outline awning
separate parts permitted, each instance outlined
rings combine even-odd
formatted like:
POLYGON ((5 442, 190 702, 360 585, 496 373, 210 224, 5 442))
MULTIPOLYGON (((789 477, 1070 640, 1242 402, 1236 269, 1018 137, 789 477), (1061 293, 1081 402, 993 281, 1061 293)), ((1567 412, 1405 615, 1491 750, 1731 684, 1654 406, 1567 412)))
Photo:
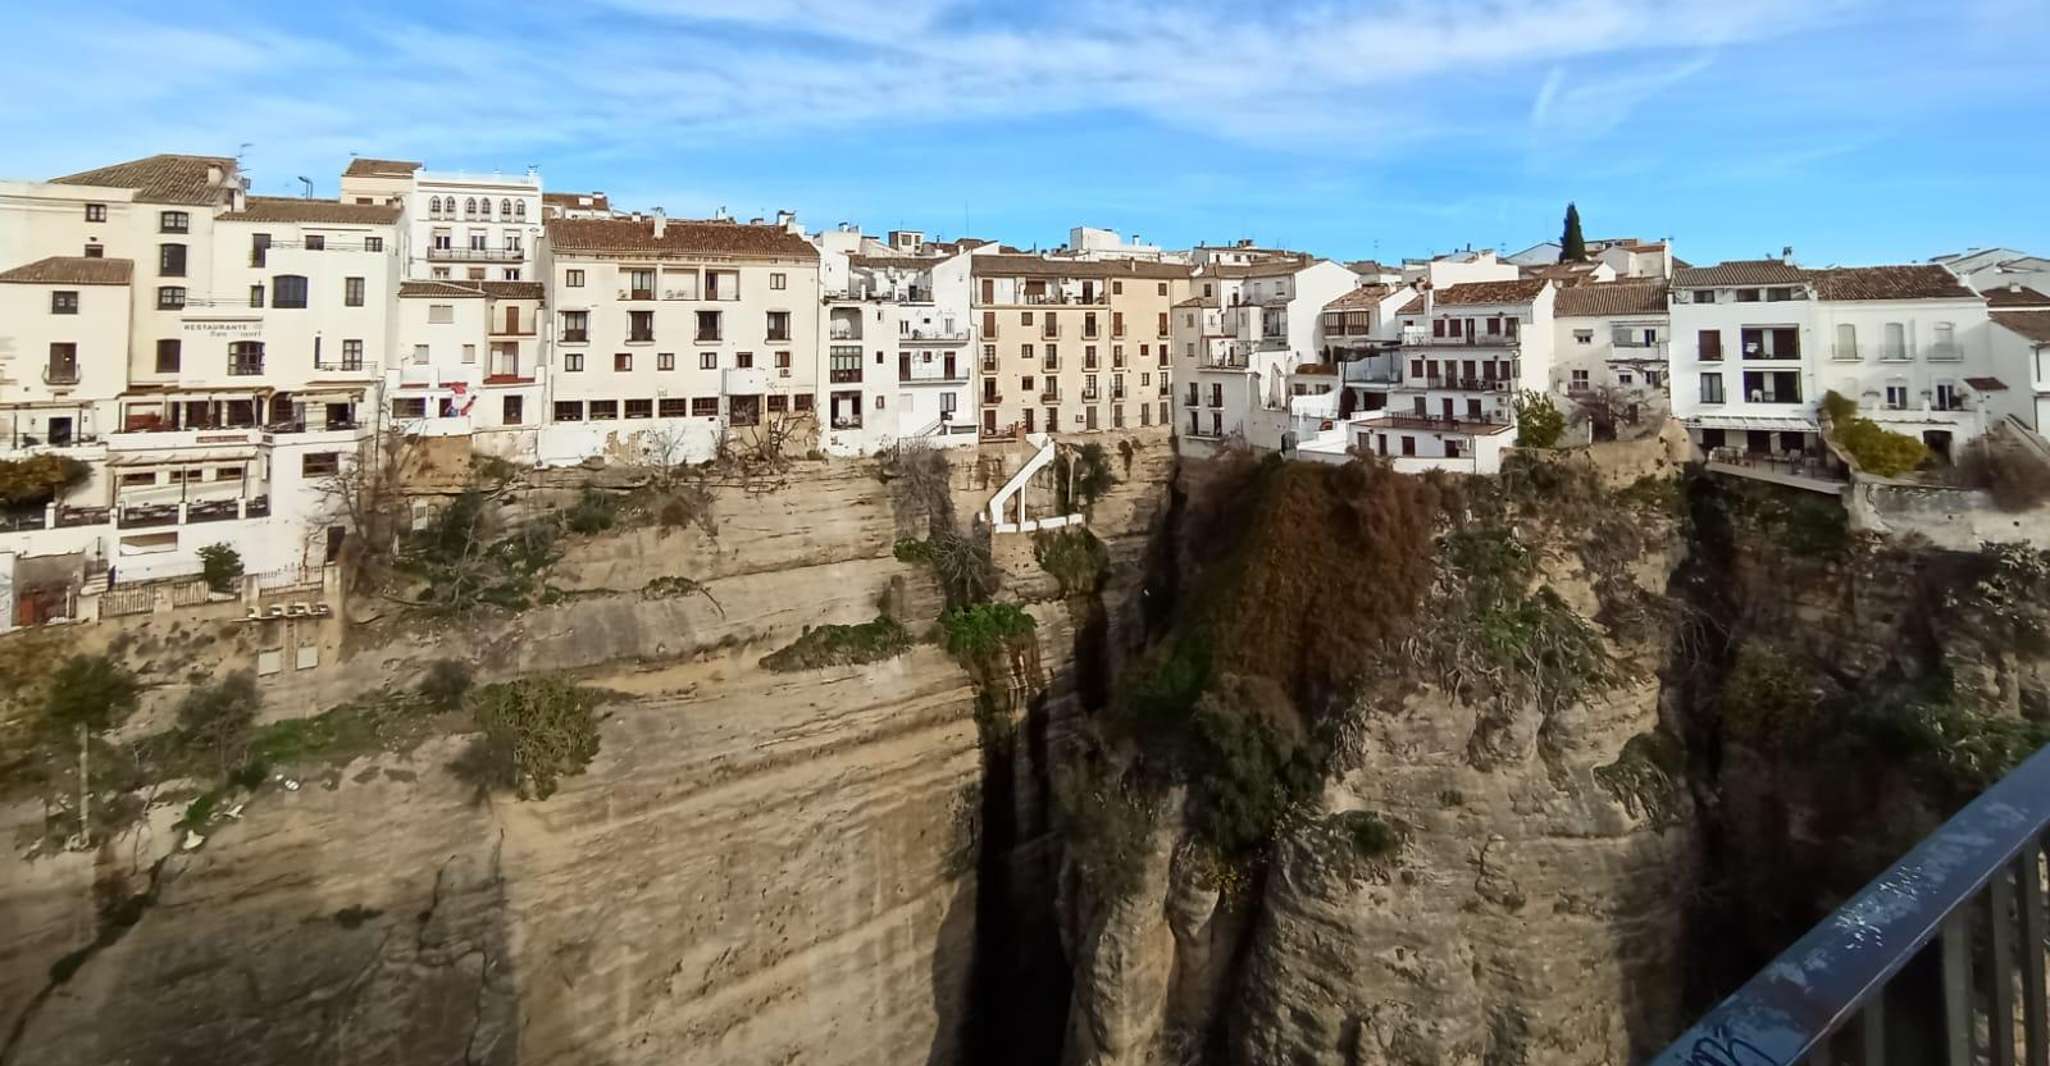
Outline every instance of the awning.
POLYGON ((1812 418, 1793 416, 1705 415, 1683 420, 1691 428, 1748 431, 1791 432, 1819 432, 1820 428, 1818 422, 1812 418))
POLYGON ((202 447, 172 451, 135 452, 114 452, 107 458, 107 465, 113 467, 139 467, 252 461, 258 456, 255 448, 206 448, 202 447))
POLYGON ((1978 392, 2006 391, 2007 387, 2000 379, 1991 377, 1969 377, 1964 379, 1967 386, 1978 392))

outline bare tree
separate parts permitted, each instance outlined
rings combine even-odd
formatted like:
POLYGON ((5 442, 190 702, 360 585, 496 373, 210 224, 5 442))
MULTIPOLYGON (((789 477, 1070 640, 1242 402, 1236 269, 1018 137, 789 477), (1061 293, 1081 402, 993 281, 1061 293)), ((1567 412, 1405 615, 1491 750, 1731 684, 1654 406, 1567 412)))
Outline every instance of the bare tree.
POLYGON ((369 438, 353 456, 346 457, 335 472, 318 485, 325 526, 343 525, 349 532, 341 559, 352 587, 382 588, 391 580, 400 539, 411 524, 410 505, 402 488, 416 439, 394 428, 369 438))

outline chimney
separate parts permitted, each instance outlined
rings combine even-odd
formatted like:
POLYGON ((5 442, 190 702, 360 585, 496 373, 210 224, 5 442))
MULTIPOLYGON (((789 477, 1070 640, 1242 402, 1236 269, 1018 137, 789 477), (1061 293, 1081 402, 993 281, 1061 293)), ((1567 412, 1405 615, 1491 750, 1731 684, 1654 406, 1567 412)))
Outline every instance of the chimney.
POLYGON ((715 221, 730 221, 731 219, 726 207, 723 205, 717 208, 713 217, 715 221))
POLYGON ((666 231, 666 213, 663 208, 658 207, 652 210, 653 232, 653 238, 662 239, 666 231))
POLYGON ((778 210, 775 216, 777 225, 783 227, 788 228, 795 220, 796 216, 794 212, 787 210, 778 210))
POLYGON ((2019 294, 2022 287, 2020 283, 2012 281, 2007 286, 2009 293, 2019 294))
POLYGON ((207 170, 208 178, 208 184, 211 186, 218 186, 222 183, 224 175, 222 167, 218 163, 209 165, 207 170))
POLYGON ((1785 265, 1794 265, 1794 249, 1789 245, 1782 247, 1781 260, 1785 265))

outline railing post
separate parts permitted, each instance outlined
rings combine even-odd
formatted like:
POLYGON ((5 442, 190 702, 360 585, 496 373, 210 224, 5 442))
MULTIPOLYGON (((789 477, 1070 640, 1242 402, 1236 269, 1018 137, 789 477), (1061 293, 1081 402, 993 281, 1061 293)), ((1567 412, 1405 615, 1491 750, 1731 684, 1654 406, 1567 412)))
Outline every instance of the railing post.
POLYGON ((2021 962, 2022 970, 2025 1043, 2025 1060, 2029 1066, 2050 1066, 2050 1034, 2046 1034, 2046 1024, 2050 1024, 2050 997, 2046 997, 2044 962, 2045 938, 2048 933, 2041 867, 2042 846, 2040 841, 2034 841, 2022 849, 2017 861, 2018 884, 2022 895, 2021 911, 2023 935, 2021 962))
POLYGON ((1876 990, 1863 1009, 1861 1023, 1862 1050, 1862 1066, 1885 1066, 1885 987, 1876 990))
POLYGON ((1960 907, 1943 920, 1940 937, 1946 1059, 1947 1066, 1972 1066, 1972 1029, 1970 957, 1970 908, 1960 907))
POLYGON ((1994 1066, 2015 1066, 2014 1045, 2014 893, 2009 871, 2003 869, 1995 872, 1987 896, 1991 929, 1991 1013, 1989 1029, 1991 1055, 1994 1066))

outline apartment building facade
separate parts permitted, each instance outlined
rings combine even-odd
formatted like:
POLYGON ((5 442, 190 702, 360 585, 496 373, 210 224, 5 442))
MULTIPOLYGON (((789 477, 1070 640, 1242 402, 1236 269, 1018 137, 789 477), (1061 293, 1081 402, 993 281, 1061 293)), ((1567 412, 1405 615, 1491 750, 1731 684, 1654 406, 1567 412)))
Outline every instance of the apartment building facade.
POLYGON ((1320 362, 1323 307, 1359 286, 1359 274, 1334 261, 1273 257, 1243 265, 1226 262, 1200 268, 1191 281, 1192 295, 1172 310, 1171 322, 1177 434, 1203 448, 1226 438, 1239 438, 1255 448, 1282 449, 1292 431, 1289 376, 1301 366, 1320 362))
POLYGON ((1992 342, 1985 300, 1940 266, 1920 265, 1805 270, 1782 260, 1761 260, 1679 270, 1673 279, 1672 409, 1704 449, 1733 448, 1752 453, 1820 455, 1818 406, 1826 390, 1857 401, 1861 414, 1896 432, 1913 435, 1943 456, 2008 412, 2031 417, 2020 383, 2031 371, 2026 365, 2000 365, 1992 342))
POLYGON ((1665 394, 1671 324, 1667 285, 1662 280, 1620 280, 1605 283, 1571 286, 1558 291, 1554 306, 1553 362, 1550 387, 1570 402, 1600 396, 1612 397, 1625 404, 1652 405, 1665 394))
POLYGON ((407 281, 398 286, 395 326, 397 361, 384 375, 388 423, 408 433, 430 436, 469 435, 476 450, 510 460, 534 460, 546 394, 545 287, 540 281, 491 281, 477 282, 407 281))
POLYGON ((572 462, 591 455, 616 454, 658 437, 670 443, 668 450, 697 460, 713 456, 723 433, 801 420, 815 425, 822 297, 818 251, 790 226, 714 221, 671 221, 659 214, 648 218, 554 220, 548 223, 543 258, 549 312, 553 322, 548 409, 536 451, 540 462, 572 462))
POLYGON ((1524 391, 1544 391, 1549 385, 1553 353, 1555 286, 1545 279, 1461 283, 1442 290, 1427 288, 1400 310, 1402 381, 1390 392, 1388 407, 1351 422, 1351 436, 1358 451, 1392 458, 1401 470, 1437 468, 1472 473, 1495 473, 1503 450, 1514 441, 1517 397, 1524 391))
POLYGON ((420 162, 360 158, 352 160, 340 178, 341 201, 358 205, 387 204, 402 207, 406 223, 401 238, 404 277, 410 280, 503 281, 534 280, 537 246, 544 220, 542 178, 532 169, 516 175, 427 170, 420 162))
POLYGON ((1187 291, 1191 272, 1185 265, 1129 259, 1084 260, 979 252, 970 255, 980 371, 980 436, 998 439, 1039 432, 1086 432, 1157 425, 1163 420, 1173 372, 1165 347, 1171 342, 1171 308, 1187 291))
MULTIPOLYGON (((1988 304, 1990 325, 1989 348, 1995 366, 2027 368, 2029 385, 2026 392, 2010 401, 2010 410, 2041 434, 2050 424, 2050 295, 2014 281, 1982 293, 1988 304)), ((2018 382, 2005 382, 2012 390, 2023 392, 2018 382)))

